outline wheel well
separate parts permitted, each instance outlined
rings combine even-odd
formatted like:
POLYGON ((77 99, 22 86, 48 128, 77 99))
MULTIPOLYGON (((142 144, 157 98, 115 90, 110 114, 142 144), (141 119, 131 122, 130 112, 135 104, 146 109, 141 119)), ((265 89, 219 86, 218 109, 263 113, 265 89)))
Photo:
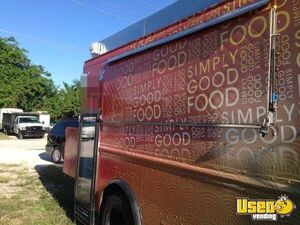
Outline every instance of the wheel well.
POLYGON ((58 144, 56 144, 53 146, 53 150, 52 151, 56 148, 57 148, 62 152, 63 152, 63 148, 58 144))
MULTIPOLYGON (((103 193, 103 199, 107 197, 109 195, 111 195, 117 192, 121 193, 125 195, 127 197, 122 188, 116 184, 111 184, 107 187, 106 187, 103 193)), ((127 199, 129 202, 128 198, 127 199)))
POLYGON ((120 193, 124 195, 129 204, 130 205, 134 221, 134 225, 142 225, 142 219, 140 211, 140 208, 139 208, 135 197, 131 189, 128 184, 124 181, 118 179, 111 182, 107 185, 102 193, 100 207, 100 215, 101 213, 101 208, 103 204, 103 201, 107 196, 112 195, 115 193, 120 193))

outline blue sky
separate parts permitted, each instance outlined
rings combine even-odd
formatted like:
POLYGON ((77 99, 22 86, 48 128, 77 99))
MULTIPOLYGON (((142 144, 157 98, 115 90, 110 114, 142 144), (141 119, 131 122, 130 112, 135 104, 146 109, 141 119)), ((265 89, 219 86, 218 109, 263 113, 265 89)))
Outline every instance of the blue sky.
POLYGON ((75 79, 79 79, 81 74, 84 61, 90 58, 89 51, 90 44, 94 41, 99 41, 109 36, 172 3, 177 0, 51 0, 47 1, 43 0, 1 0, 0 7, 0 36, 5 37, 14 36, 18 41, 22 47, 28 50, 29 57, 32 59, 33 63, 42 65, 47 71, 51 73, 56 85, 62 85, 62 82, 70 83, 75 79))

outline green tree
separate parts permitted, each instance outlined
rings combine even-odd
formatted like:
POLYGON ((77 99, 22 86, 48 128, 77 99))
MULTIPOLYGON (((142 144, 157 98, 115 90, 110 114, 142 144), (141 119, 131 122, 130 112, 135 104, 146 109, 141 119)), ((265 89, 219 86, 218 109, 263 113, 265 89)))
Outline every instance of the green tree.
POLYGON ((22 94, 22 90, 24 86, 22 82, 25 72, 26 68, 30 66, 30 62, 26 55, 26 51, 18 47, 18 43, 16 42, 14 38, 0 38, 0 107, 17 107, 18 99, 22 94))
POLYGON ((18 42, 13 38, 0 38, 0 108, 5 107, 16 107, 21 108, 26 111, 39 110, 43 110, 43 103, 44 99, 53 96, 56 92, 56 88, 49 74, 42 66, 33 64, 28 57, 25 49, 20 48, 18 42))
POLYGON ((63 83, 64 87, 62 89, 58 90, 57 94, 50 98, 45 99, 45 107, 50 114, 54 122, 61 118, 71 118, 78 117, 78 116, 80 112, 80 81, 76 80, 75 79, 71 85, 70 85, 66 83, 63 83))
POLYGON ((66 117, 76 117, 79 115, 80 111, 80 81, 76 80, 75 79, 71 85, 64 83, 64 87, 61 91, 61 95, 63 99, 63 103, 64 103, 61 108, 63 116, 66 117))
POLYGON ((78 116, 80 111, 80 83, 77 79, 71 84, 64 83, 62 89, 55 86, 50 74, 42 66, 33 64, 29 58, 25 49, 19 47, 18 42, 13 38, 0 38, 0 108, 7 107, 14 107, 23 109, 25 111, 48 111, 53 121, 56 121, 61 118, 72 117, 78 116))

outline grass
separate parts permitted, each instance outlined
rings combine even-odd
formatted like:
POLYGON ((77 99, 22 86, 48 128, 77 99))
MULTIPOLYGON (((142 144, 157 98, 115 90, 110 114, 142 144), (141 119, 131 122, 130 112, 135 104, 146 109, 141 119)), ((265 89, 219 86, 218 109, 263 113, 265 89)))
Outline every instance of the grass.
POLYGON ((73 213, 73 182, 71 178, 67 177, 63 174, 62 169, 55 166, 47 166, 36 168, 36 171, 19 165, 10 166, 10 165, 0 164, 0 225, 72 225, 73 213))
POLYGON ((10 181, 10 177, 5 176, 1 176, 0 174, 0 183, 8 183, 10 181))
POLYGON ((11 138, 3 133, 4 132, 0 132, 0 140, 10 140, 11 138))

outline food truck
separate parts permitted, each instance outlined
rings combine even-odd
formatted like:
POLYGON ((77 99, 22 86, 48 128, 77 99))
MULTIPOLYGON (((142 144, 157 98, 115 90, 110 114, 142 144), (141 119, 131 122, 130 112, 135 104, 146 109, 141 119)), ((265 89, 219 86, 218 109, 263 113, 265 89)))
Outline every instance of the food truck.
POLYGON ((63 171, 75 177, 75 218, 83 224, 118 225, 213 225, 269 224, 270 220, 282 224, 297 225, 300 219, 300 155, 300 0, 243 0, 187 1, 181 0, 102 41, 97 47, 102 50, 84 63, 82 82, 82 98, 80 128, 68 130, 63 171))

